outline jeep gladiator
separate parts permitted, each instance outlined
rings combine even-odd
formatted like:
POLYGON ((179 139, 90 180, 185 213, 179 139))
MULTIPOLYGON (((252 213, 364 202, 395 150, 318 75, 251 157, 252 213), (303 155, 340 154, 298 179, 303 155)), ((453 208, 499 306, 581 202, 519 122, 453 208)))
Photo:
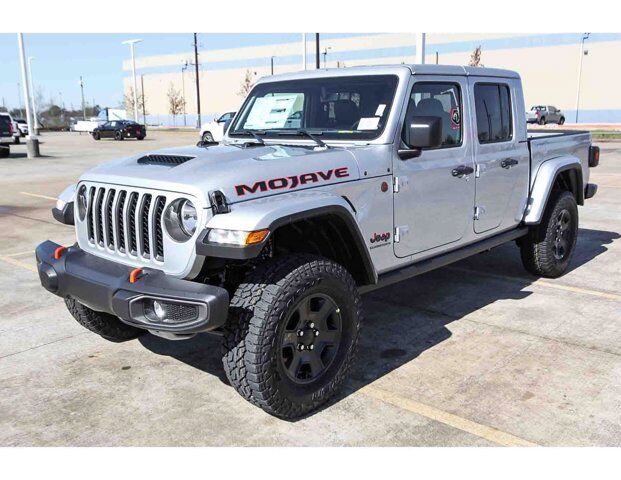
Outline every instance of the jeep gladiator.
POLYGON ((589 168, 599 164, 599 151, 588 132, 527 133, 525 110, 520 76, 515 72, 497 69, 428 65, 400 65, 313 71, 267 77, 254 86, 219 144, 200 141, 196 146, 167 149, 115 161, 90 170, 61 194, 53 213, 59 222, 75 225, 77 244, 65 247, 46 240, 35 252, 42 286, 63 299, 79 324, 111 341, 124 341, 148 332, 170 339, 186 339, 202 331, 222 335, 222 362, 231 385, 247 400, 278 417, 290 419, 305 415, 326 402, 343 383, 355 357, 362 320, 361 294, 448 264, 515 240, 525 268, 534 275, 555 278, 567 270, 578 236, 578 206, 596 193, 596 185, 589 183, 589 168))

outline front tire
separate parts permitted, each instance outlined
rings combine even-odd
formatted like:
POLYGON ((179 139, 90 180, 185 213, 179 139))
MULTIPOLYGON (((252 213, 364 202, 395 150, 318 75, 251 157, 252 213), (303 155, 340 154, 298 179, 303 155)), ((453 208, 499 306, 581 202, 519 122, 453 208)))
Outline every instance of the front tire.
POLYGON ((546 125, 547 122, 546 121, 545 117, 541 117, 539 120, 539 125, 546 125))
POLYGON ((83 305, 72 297, 68 297, 64 300, 68 310, 78 323, 87 329, 99 335, 105 339, 112 342, 122 342, 136 338, 146 333, 146 331, 123 323, 118 317, 102 312, 97 312, 83 305))
POLYGON ((565 118, 563 117, 562 116, 559 120, 558 124, 560 125, 564 125, 565 121, 565 118))
POLYGON ((97 141, 101 139, 100 133, 98 132, 93 132, 92 135, 93 139, 97 141))
POLYGON ((121 132, 119 131, 117 131, 114 136, 115 140, 120 141, 124 140, 124 138, 121 132))
POLYGON ((521 257, 524 267, 531 273, 535 275, 550 278, 557 278, 564 274, 568 267, 575 248, 578 232, 578 211, 576 201, 571 191, 553 191, 542 219, 542 223, 532 228, 526 237, 520 240, 521 257))
POLYGON ((206 143, 210 143, 214 142, 213 135, 209 132, 205 132, 202 136, 202 141, 206 143))
POLYGON ((238 288, 231 301, 229 320, 224 332, 223 349, 223 362, 226 374, 231 384, 244 398, 271 414, 284 419, 294 419, 309 413, 328 401, 340 388, 355 358, 362 316, 360 295, 353 279, 344 267, 327 259, 313 255, 295 254, 271 260, 253 270, 238 288))

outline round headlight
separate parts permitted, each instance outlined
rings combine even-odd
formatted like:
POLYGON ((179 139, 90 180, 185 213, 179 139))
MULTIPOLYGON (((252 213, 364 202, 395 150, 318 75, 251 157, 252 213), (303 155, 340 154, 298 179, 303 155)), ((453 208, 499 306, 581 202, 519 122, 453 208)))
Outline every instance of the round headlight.
POLYGON ((198 220, 198 216, 197 211, 193 204, 188 200, 184 200, 182 204, 179 212, 180 216, 180 225, 182 229, 188 236, 192 236, 195 232, 197 227, 198 220))
POLYGON ((87 189, 85 185, 83 185, 78 189, 77 200, 78 216, 80 221, 84 221, 87 212, 88 204, 87 193, 87 189))
POLYGON ((177 199, 168 206, 164 215, 164 223, 168 234, 175 240, 179 242, 184 242, 193 236, 197 229, 198 221, 198 213, 192 202, 186 199, 177 199))

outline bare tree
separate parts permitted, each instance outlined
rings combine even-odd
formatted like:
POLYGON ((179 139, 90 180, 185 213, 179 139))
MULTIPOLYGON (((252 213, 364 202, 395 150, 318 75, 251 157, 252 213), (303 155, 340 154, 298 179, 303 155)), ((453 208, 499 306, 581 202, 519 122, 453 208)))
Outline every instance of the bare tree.
MULTIPOLYGON (((134 100, 133 87, 130 86, 126 92, 123 97, 123 105, 129 117, 134 117, 134 100)), ((142 95, 141 92, 138 92, 137 100, 138 114, 141 115, 144 113, 147 116, 148 112, 146 109, 147 97, 142 95)))
POLYGON ((476 49, 472 52, 469 63, 468 65, 474 67, 484 67, 484 66, 481 62, 481 53, 482 55, 481 45, 480 45, 475 48, 476 49))
POLYGON ((254 85, 254 77, 256 76, 256 72, 251 72, 250 70, 246 70, 245 76, 242 82, 240 90, 238 92, 238 96, 246 97, 254 85))
POLYGON ((183 113, 184 107, 186 102, 184 98, 179 90, 175 89, 173 84, 171 81, 167 95, 169 106, 169 112, 173 117, 173 125, 176 125, 176 115, 183 113))

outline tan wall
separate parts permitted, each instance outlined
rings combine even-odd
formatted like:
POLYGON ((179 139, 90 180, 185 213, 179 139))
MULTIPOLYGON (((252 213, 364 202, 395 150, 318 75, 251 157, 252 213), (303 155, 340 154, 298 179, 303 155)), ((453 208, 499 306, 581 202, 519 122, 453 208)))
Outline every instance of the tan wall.
MULTIPOLYGON (((516 70, 522 75, 527 106, 545 102, 570 111, 575 110, 580 45, 573 44, 530 48, 514 48, 499 50, 483 50, 482 61, 485 66, 516 70)), ((621 91, 617 84, 621 71, 621 41, 587 43, 588 55, 584 57, 580 104, 581 110, 621 110, 621 91)), ((209 118, 218 113, 237 109, 243 99, 238 93, 247 69, 239 67, 216 70, 204 70, 200 72, 201 108, 204 117, 209 118)), ((137 59, 137 68, 153 67, 174 68, 178 64, 177 73, 150 73, 146 70, 144 76, 146 101, 148 113, 165 117, 168 113, 166 93, 171 83, 181 92, 181 65, 183 60, 192 58, 191 52, 180 54, 137 59)), ((385 48, 407 48, 415 43, 415 34, 386 34, 344 39, 327 40, 321 45, 333 47, 328 56, 328 67, 336 67, 339 52, 385 48)), ((206 52, 201 52, 201 63, 241 60, 300 54, 300 43, 292 43, 206 52)), ((430 34, 427 38, 428 45, 456 42, 520 36, 519 34, 430 34)), ((344 61, 346 66, 381 64, 413 63, 415 58, 413 50, 411 54, 390 58, 370 58, 344 61)), ((196 114, 195 79, 194 71, 191 66, 185 73, 185 88, 188 114, 196 114)), ((471 51, 440 54, 440 63, 463 65, 469 62, 471 51)), ((269 59, 264 66, 247 68, 258 78, 270 74, 269 59)), ((301 69, 301 64, 280 65, 276 59, 275 73, 297 71, 301 69)), ((309 34, 307 47, 309 68, 314 68, 313 38, 309 34)), ((427 49, 426 63, 435 63, 435 53, 427 49)), ((126 91, 130 85, 130 77, 125 80, 126 91)), ((130 69, 126 62, 124 70, 130 69)))

